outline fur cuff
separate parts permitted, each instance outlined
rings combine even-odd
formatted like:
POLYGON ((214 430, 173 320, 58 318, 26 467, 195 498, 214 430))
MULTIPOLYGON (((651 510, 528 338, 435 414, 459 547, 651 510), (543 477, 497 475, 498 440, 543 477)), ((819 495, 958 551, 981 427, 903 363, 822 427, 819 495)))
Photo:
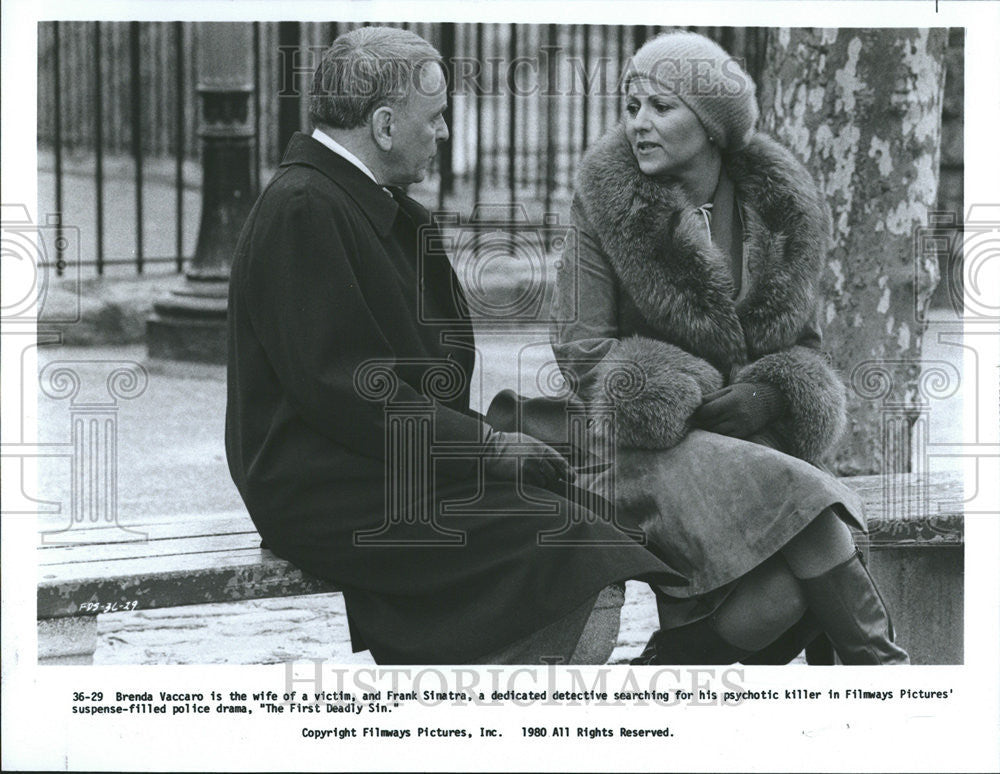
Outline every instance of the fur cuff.
POLYGON ((763 356, 739 371, 734 382, 765 382, 780 389, 787 403, 786 415, 775 423, 778 430, 789 445, 789 453, 813 463, 820 461, 834 446, 843 432, 846 420, 844 386, 819 352, 806 347, 795 346, 787 350, 763 356))
POLYGON ((649 338, 635 336, 624 339, 595 368, 595 381, 587 396, 589 404, 597 411, 610 409, 614 411, 617 423, 617 441, 621 446, 660 449, 674 446, 687 434, 689 417, 701 403, 703 394, 720 388, 723 380, 718 371, 705 361, 675 346, 649 338))

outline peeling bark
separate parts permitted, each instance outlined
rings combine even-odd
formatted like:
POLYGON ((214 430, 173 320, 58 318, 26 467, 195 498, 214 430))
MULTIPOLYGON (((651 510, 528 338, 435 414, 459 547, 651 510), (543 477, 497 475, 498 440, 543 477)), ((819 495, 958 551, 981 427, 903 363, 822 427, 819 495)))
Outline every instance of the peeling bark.
POLYGON ((909 428, 921 399, 918 381, 924 313, 940 277, 936 258, 915 253, 914 232, 926 226, 937 197, 944 73, 943 61, 948 30, 850 30, 782 29, 770 37, 761 86, 762 129, 792 149, 815 176, 832 215, 831 245, 822 282, 825 346, 848 384, 848 432, 833 464, 842 475, 909 470, 909 437, 887 445, 882 439, 886 421, 909 428))

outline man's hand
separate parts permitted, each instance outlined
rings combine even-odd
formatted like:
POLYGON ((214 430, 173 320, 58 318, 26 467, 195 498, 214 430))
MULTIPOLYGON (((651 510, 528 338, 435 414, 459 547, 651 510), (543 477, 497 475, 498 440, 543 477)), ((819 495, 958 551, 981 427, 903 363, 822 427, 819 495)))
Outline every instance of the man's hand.
POLYGON ((523 466, 523 480, 527 483, 551 489, 560 481, 573 481, 576 475, 566 459, 550 446, 528 435, 514 432, 500 432, 493 430, 486 439, 484 457, 486 474, 489 478, 516 481, 518 468, 523 466))
POLYGON ((771 385, 762 383, 736 383, 703 396, 703 403, 692 416, 694 426, 708 431, 739 438, 746 438, 753 435, 779 416, 784 408, 784 399, 779 389, 771 385))

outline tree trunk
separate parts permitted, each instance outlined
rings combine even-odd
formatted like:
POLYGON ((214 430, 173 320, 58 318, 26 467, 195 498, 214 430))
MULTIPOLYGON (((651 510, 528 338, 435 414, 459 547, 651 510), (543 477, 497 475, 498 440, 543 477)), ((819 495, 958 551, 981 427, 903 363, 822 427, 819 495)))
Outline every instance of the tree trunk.
POLYGON ((841 30, 783 29, 771 33, 761 84, 762 129, 790 148, 811 171, 832 214, 832 239, 822 280, 824 344, 848 387, 848 429, 833 465, 842 474, 909 471, 911 427, 927 404, 919 380, 924 313, 939 277, 936 255, 919 255, 914 242, 937 199, 946 30, 841 30))

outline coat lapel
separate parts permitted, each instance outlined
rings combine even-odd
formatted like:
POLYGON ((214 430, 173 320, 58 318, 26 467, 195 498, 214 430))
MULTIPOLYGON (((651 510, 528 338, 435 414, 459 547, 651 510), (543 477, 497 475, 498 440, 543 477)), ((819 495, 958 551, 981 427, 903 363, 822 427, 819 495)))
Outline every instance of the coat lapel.
POLYGON ((745 254, 751 278, 751 288, 740 308, 740 317, 746 334, 750 356, 754 358, 789 346, 811 320, 816 299, 818 281, 825 257, 829 231, 826 210, 810 174, 787 149, 759 133, 746 149, 726 157, 724 161, 735 182, 738 198, 745 203, 745 254))
POLYGON ((400 209, 413 225, 419 241, 415 252, 419 265, 421 284, 440 306, 447 310, 448 318, 458 320, 470 320, 467 299, 445 251, 432 247, 441 243, 438 226, 433 222, 429 212, 418 202, 407 195, 403 189, 395 186, 389 186, 388 189, 400 209), (420 238, 421 230, 433 231, 435 238, 420 238))

